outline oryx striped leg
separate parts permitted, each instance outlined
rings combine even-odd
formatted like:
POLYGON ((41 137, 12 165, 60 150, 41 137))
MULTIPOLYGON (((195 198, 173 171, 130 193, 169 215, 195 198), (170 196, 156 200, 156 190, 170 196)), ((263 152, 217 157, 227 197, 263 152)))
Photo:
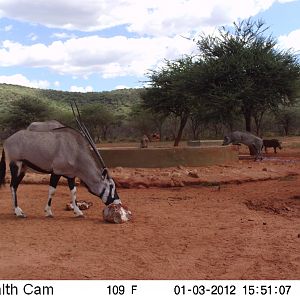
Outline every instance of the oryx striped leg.
POLYGON ((68 182, 68 184, 71 194, 71 199, 74 211, 74 214, 79 217, 82 216, 84 215, 77 205, 77 198, 76 191, 77 193, 75 182, 75 178, 67 178, 68 182))
POLYGON ((55 193, 58 182, 61 176, 52 173, 50 179, 49 189, 48 198, 47 204, 45 208, 45 212, 47 217, 53 217, 53 214, 51 208, 52 199, 55 193))
POLYGON ((26 217, 26 216, 22 210, 18 205, 17 198, 17 190, 20 183, 25 175, 25 170, 26 169, 22 168, 22 163, 20 162, 16 163, 14 162, 10 162, 11 179, 10 188, 11 188, 12 200, 13 210, 17 217, 26 217))

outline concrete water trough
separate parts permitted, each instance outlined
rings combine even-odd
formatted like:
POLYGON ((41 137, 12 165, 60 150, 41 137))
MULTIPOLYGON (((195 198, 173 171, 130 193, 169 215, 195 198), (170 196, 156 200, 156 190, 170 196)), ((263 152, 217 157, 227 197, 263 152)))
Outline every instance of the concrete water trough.
POLYGON ((122 167, 145 168, 161 168, 181 166, 193 167, 202 166, 206 166, 218 164, 226 164, 236 162, 238 161, 238 151, 232 146, 207 146, 205 147, 177 147, 155 148, 144 148, 144 149, 132 147, 99 148, 99 149, 102 156, 108 167, 122 167))

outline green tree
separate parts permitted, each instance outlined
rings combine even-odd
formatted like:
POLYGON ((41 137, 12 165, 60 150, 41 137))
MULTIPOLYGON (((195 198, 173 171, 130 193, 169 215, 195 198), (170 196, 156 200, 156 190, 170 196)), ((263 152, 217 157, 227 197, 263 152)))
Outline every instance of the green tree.
POLYGON ((107 140, 108 130, 116 123, 116 118, 112 111, 107 109, 104 104, 98 103, 93 103, 89 104, 81 106, 81 111, 82 117, 92 136, 98 143, 102 140, 100 139, 107 140))
POLYGON ((300 117, 300 110, 295 110, 295 108, 291 107, 283 107, 279 108, 274 112, 275 118, 280 128, 283 132, 285 135, 289 135, 291 133, 292 129, 296 127, 298 125, 297 123, 300 117))
POLYGON ((265 36, 268 29, 262 21, 254 21, 249 19, 234 24, 233 29, 222 27, 219 31, 219 35, 215 36, 205 36, 200 38, 197 43, 203 60, 205 60, 207 88, 206 95, 211 107, 216 110, 222 115, 229 115, 229 121, 232 115, 242 114, 244 118, 246 130, 251 132, 252 128, 252 119, 256 116, 257 126, 265 111, 276 108, 281 105, 285 105, 292 104, 295 100, 295 86, 300 74, 300 67, 295 54, 290 51, 284 51, 278 50, 276 42, 272 36, 265 36))
POLYGON ((7 111, 2 118, 2 122, 4 123, 6 128, 10 128, 14 131, 26 128, 31 122, 38 121, 43 121, 49 119, 52 110, 47 102, 34 97, 28 96, 24 96, 10 103, 7 111))
POLYGON ((148 74, 150 86, 151 87, 146 89, 144 93, 142 93, 143 105, 145 108, 161 114, 164 116, 168 116, 173 115, 179 119, 179 127, 175 137, 174 146, 178 146, 182 137, 183 131, 192 112, 197 103, 196 98, 192 90, 195 78, 195 64, 192 57, 186 55, 186 57, 173 61, 166 61, 165 65, 158 70, 153 70, 148 74))
POLYGON ((151 134, 158 132, 161 138, 162 136, 162 130, 164 122, 166 118, 166 116, 160 113, 156 113, 152 110, 146 109, 139 103, 131 107, 131 111, 129 115, 129 119, 132 127, 134 127, 139 133, 141 137, 142 135, 146 134, 151 141, 151 134))
POLYGON ((77 125, 73 114, 70 109, 68 110, 65 109, 65 110, 62 109, 57 107, 51 115, 51 119, 54 119, 58 121, 67 126, 70 126, 74 128, 77 128, 77 125))

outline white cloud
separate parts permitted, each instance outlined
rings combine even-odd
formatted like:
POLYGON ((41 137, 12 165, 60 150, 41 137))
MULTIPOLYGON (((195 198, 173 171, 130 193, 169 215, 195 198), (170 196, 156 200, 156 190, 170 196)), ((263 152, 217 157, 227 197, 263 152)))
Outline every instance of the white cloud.
POLYGON ((44 67, 50 66, 55 63, 62 63, 66 60, 64 48, 61 42, 55 42, 49 47, 43 44, 39 43, 31 45, 23 45, 19 43, 7 40, 2 42, 2 44, 0 47, 0 66, 15 66, 44 67))
POLYGON ((290 0, 249 0, 245 1, 237 0, 162 0, 142 0, 138 1, 134 0, 87 0, 83 2, 80 0, 53 0, 49 1, 39 0, 31 1, 9 0, 0 0, 0 17, 6 17, 39 24, 50 27, 72 30, 91 31, 95 31, 122 25, 127 27, 128 31, 134 32, 142 35, 169 36, 185 33, 196 30, 201 31, 207 27, 227 24, 239 18, 247 18, 267 9, 275 2, 286 2, 290 0))
POLYGON ((180 1, 167 0, 163 1, 155 1, 155 3, 150 10, 146 10, 142 11, 130 22, 127 30, 141 34, 160 35, 172 36, 176 34, 194 32, 206 31, 216 26, 230 24, 238 18, 247 18, 267 9, 276 1, 274 0, 250 0, 246 1, 232 0, 220 0, 202 1, 196 0, 180 1))
POLYGON ((290 32, 288 35, 281 36, 278 38, 278 42, 280 47, 286 49, 291 49, 295 51, 300 51, 300 29, 290 32))
POLYGON ((285 3, 299 1, 297 0, 280 0, 277 2, 281 3, 285 3))
POLYGON ((65 32, 58 32, 51 35, 51 37, 55 39, 61 39, 59 40, 70 39, 78 37, 74 34, 70 34, 65 32))
POLYGON ((21 74, 17 74, 13 75, 5 76, 0 76, 0 83, 2 83, 18 85, 35 88, 39 88, 44 89, 49 88, 50 84, 48 81, 44 80, 29 80, 28 78, 21 74))
POLYGON ((131 87, 124 85, 118 85, 113 89, 117 90, 120 89, 130 89, 131 87))
POLYGON ((40 43, 29 45, 25 45, 7 40, 3 42, 0 48, 0 66, 12 67, 13 66, 38 67, 46 67, 61 74, 65 74, 87 78, 90 74, 99 74, 104 78, 113 78, 119 76, 143 76, 149 68, 154 68, 163 59, 175 59, 182 55, 190 53, 197 48, 195 43, 180 36, 176 36, 172 38, 168 37, 142 38, 128 38, 121 36, 117 36, 109 38, 104 38, 97 36, 91 36, 82 38, 72 39, 65 41, 56 41, 48 46, 40 43))
POLYGON ((114 90, 123 89, 137 89, 142 88, 145 86, 141 84, 141 85, 132 86, 124 85, 118 85, 114 87, 114 90))
POLYGON ((55 81, 53 84, 55 88, 56 86, 56 88, 60 87, 60 82, 59 81, 55 81))
POLYGON ((7 32, 11 31, 13 27, 12 25, 8 25, 4 27, 4 31, 7 32))
POLYGON ((72 92, 78 92, 82 93, 93 92, 93 87, 91 86, 82 87, 80 86, 74 86, 74 85, 70 87, 69 91, 72 92))
POLYGON ((31 41, 35 41, 39 38, 38 37, 35 33, 30 33, 28 36, 28 37, 31 41))

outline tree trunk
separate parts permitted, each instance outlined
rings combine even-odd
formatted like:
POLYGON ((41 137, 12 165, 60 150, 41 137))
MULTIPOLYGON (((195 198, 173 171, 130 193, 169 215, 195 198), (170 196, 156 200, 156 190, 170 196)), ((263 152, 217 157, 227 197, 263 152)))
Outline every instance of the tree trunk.
POLYGON ((258 136, 260 135, 262 130, 261 130, 263 118, 265 113, 265 111, 261 111, 261 112, 254 115, 254 120, 256 128, 256 135, 258 136))
POLYGON ((285 135, 288 136, 289 132, 289 124, 286 124, 283 126, 285 135))
POLYGON ((181 118, 180 123, 179 129, 176 137, 175 138, 174 143, 174 147, 177 147, 178 146, 180 141, 182 137, 183 131, 188 119, 188 118, 189 117, 185 116, 181 118))
POLYGON ((110 126, 102 126, 102 138, 103 140, 107 140, 107 135, 109 127, 110 126))
POLYGON ((196 140, 198 138, 197 135, 197 130, 195 126, 192 126, 193 140, 196 140))
MULTIPOLYGON (((251 132, 252 126, 251 127, 252 123, 252 120, 251 113, 248 111, 244 113, 246 129, 247 132, 251 132)), ((256 150, 252 147, 254 146, 248 146, 250 154, 250 155, 254 155, 256 154, 256 150)))
POLYGON ((245 119, 246 129, 246 131, 251 132, 251 120, 252 122, 251 114, 250 112, 246 112, 244 115, 245 119))
POLYGON ((161 143, 163 140, 163 127, 161 123, 161 127, 160 125, 158 129, 159 133, 159 137, 161 143))

